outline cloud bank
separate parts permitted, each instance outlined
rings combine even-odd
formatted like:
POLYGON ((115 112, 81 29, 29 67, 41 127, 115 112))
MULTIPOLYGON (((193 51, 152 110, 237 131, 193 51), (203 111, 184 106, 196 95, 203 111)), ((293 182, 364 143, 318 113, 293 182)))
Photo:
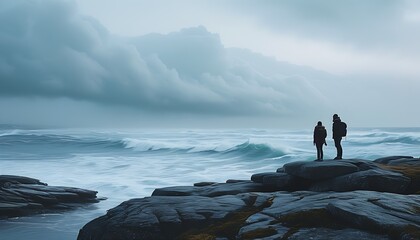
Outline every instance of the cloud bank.
POLYGON ((417 30, 420 25, 420 4, 414 0, 395 1, 391 0, 372 0, 368 1, 356 0, 331 1, 327 0, 308 1, 302 0, 287 0, 283 1, 269 0, 256 1, 250 0, 239 1, 234 0, 227 3, 219 1, 220 6, 228 4, 230 8, 247 15, 249 17, 276 31, 309 38, 325 40, 331 42, 339 42, 365 49, 395 48, 406 53, 419 52, 420 48, 416 43, 420 41, 420 34, 417 30))
MULTIPOLYGON (((35 122, 56 125, 66 122, 75 126, 102 121, 111 126, 142 125, 167 126, 203 127, 212 125, 227 126, 253 127, 313 126, 319 119, 328 124, 333 113, 338 113, 352 126, 417 126, 420 119, 420 114, 412 110, 417 108, 416 96, 419 88, 417 61, 401 61, 397 58, 385 65, 381 64, 374 74, 361 71, 338 76, 306 67, 279 61, 245 49, 225 47, 218 34, 212 33, 201 25, 163 34, 154 33, 135 37, 123 37, 112 34, 106 27, 92 17, 81 15, 74 0, 0 0, 0 108, 2 112, 0 122, 13 123, 35 122), (415 70, 409 77, 404 77, 405 68, 415 70), (391 73, 381 71, 393 68, 399 70, 391 73)), ((376 29, 380 24, 367 23, 375 34, 368 38, 350 35, 351 31, 359 35, 363 33, 361 20, 350 26, 350 13, 340 13, 341 7, 334 4, 324 6, 325 1, 320 0, 318 8, 309 6, 300 1, 265 1, 265 6, 256 6, 256 1, 245 2, 240 8, 234 0, 224 4, 238 7, 235 16, 253 6, 256 10, 248 17, 263 22, 270 18, 281 23, 265 24, 273 30, 282 26, 297 35, 315 36, 306 32, 313 28, 305 25, 304 17, 320 36, 326 39, 338 39, 348 34, 349 41, 357 45, 356 38, 366 42, 366 46, 375 46, 374 35, 379 38, 393 35, 395 29, 376 29), (285 20, 296 18, 289 27, 285 20), (291 15, 283 19, 282 11, 291 15), (341 17, 335 23, 329 21, 341 17), (329 16, 337 11, 337 16, 329 16)), ((368 5, 382 13, 387 12, 394 16, 398 21, 383 19, 383 23, 397 24, 403 15, 407 16, 408 27, 400 30, 405 33, 394 37, 404 39, 409 27, 418 24, 415 8, 408 15, 398 14, 399 4, 386 1, 383 6, 375 6, 379 2, 371 1, 368 5)), ((322 48, 318 51, 306 51, 306 47, 296 43, 303 57, 322 62, 326 54, 322 48)), ((265 41, 267 49, 285 49, 289 46, 273 41, 265 41)), ((367 58, 358 64, 369 70, 377 58, 367 58)), ((366 20, 370 19, 367 13, 357 10, 357 16, 366 20)), ((401 47, 401 51, 409 50, 410 43, 401 47)), ((345 55, 341 60, 341 64, 349 64, 345 55)), ((343 54, 340 49, 332 51, 338 55, 343 54)), ((394 42, 388 46, 401 46, 394 42)), ((237 38, 246 37, 238 33, 237 38)), ((418 38, 414 33, 412 39, 407 41, 418 38)))
POLYGON ((64 98, 93 102, 105 105, 124 106, 148 112, 164 112, 219 115, 238 115, 242 116, 259 114, 269 116, 294 115, 325 101, 322 91, 312 85, 317 81, 321 82, 328 74, 301 67, 279 62, 246 50, 225 48, 217 35, 209 32, 203 27, 190 28, 164 35, 152 34, 134 38, 123 38, 112 35, 107 29, 94 19, 79 14, 75 2, 63 0, 16 0, 0 2, 0 97, 38 97, 55 99, 64 98), (307 80, 311 74, 311 81, 307 80))

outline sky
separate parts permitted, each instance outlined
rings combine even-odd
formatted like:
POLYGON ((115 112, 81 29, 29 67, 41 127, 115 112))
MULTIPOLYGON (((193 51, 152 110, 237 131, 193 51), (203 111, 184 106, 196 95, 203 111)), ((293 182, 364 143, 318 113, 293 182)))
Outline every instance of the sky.
POLYGON ((369 0, 316 0, 312 1, 294 0, 277 1, 273 0, 182 0, 176 1, 160 0, 2 0, 0 6, 0 124, 27 124, 57 127, 99 127, 266 128, 311 128, 320 120, 329 125, 335 112, 351 127, 418 127, 420 122, 420 111, 416 111, 418 102, 416 97, 420 88, 420 1, 369 0))

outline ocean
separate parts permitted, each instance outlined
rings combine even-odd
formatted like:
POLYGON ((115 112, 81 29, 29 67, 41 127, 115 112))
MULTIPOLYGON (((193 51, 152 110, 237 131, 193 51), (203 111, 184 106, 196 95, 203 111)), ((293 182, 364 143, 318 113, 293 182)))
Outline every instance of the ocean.
MULTIPOLYGON (((206 130, 87 129, 20 129, 4 125, 0 129, 0 175, 21 175, 38 179, 53 186, 65 186, 83 188, 98 191, 98 197, 107 197, 107 200, 85 206, 71 211, 0 220, 0 240, 43 240, 47 239, 68 240, 76 239, 79 229, 89 221, 106 213, 107 209, 113 208, 125 200, 150 196, 155 188, 180 185, 189 185, 204 181, 224 182, 228 179, 249 179, 252 174, 261 172, 274 171, 286 163, 296 161, 313 161, 316 157, 316 150, 312 143, 313 128, 298 131, 258 129, 206 130)), ((372 160, 385 156, 398 155, 420 156, 420 128, 348 128, 348 135, 342 142, 345 158, 358 158, 372 160)), ((327 129, 329 135, 327 140, 328 146, 324 147, 324 159, 335 158, 335 148, 331 136, 331 130, 327 129)))

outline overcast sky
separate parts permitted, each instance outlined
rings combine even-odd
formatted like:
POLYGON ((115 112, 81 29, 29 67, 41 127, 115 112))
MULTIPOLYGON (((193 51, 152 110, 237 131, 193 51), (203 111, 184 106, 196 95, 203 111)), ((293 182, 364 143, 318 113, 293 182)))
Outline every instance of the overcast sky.
POLYGON ((145 1, 141 0, 2 0, 0 7, 0 123, 37 124, 49 126, 176 127, 312 127, 319 119, 329 124, 332 113, 337 113, 351 126, 419 126, 420 114, 417 97, 420 85, 420 1, 366 0, 324 0, 304 1, 232 0, 228 1, 214 0, 145 1))

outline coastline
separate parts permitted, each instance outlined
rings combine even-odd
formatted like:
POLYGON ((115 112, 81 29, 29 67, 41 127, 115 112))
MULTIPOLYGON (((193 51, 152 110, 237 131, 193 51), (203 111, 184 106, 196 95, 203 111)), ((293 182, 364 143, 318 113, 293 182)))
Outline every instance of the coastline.
POLYGON ((290 163, 274 172, 255 174, 248 180, 230 180, 225 183, 200 183, 195 186, 171 187, 155 190, 152 196, 138 199, 131 199, 108 211, 106 215, 100 217, 85 225, 80 231, 78 240, 93 239, 275 239, 306 239, 318 236, 317 240, 329 235, 333 239, 416 239, 420 238, 420 159, 406 156, 396 156, 378 159, 373 162, 359 159, 329 160, 320 163, 307 161, 290 163))

